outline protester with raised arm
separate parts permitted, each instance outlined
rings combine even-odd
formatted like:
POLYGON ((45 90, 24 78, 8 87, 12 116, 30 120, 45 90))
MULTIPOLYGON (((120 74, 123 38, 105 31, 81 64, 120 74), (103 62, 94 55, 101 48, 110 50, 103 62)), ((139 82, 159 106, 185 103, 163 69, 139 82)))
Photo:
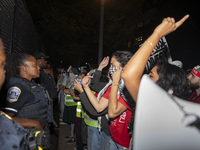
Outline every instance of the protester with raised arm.
POLYGON ((119 67, 124 67, 128 61, 129 61, 132 56, 132 53, 128 51, 117 51, 115 52, 114 52, 111 58, 110 66, 109 71, 111 79, 110 80, 108 84, 98 93, 98 97, 95 96, 92 92, 88 85, 89 83, 89 79, 93 77, 87 76, 83 79, 82 83, 85 91, 92 105, 93 105, 97 112, 101 112, 105 110, 108 106, 108 105, 110 98, 109 99, 111 89, 115 86, 117 87, 117 92, 114 93, 116 97, 112 97, 117 101, 117 108, 116 106, 114 110, 113 108, 114 113, 110 114, 108 112, 107 119, 112 118, 110 128, 111 138, 107 138, 109 143, 109 149, 108 147, 106 148, 111 150, 118 149, 126 149, 129 147, 130 139, 130 135, 128 131, 127 127, 130 119, 131 118, 132 108, 129 102, 124 95, 122 91, 122 90, 124 86, 122 79, 119 84, 114 83, 112 79, 112 75, 115 70, 119 67))
MULTIPOLYGON (((170 17, 164 19, 161 24, 157 26, 153 33, 144 43, 134 55, 131 59, 126 65, 122 74, 122 78, 124 79, 126 88, 127 88, 134 100, 137 101, 137 97, 141 79, 143 73, 145 68, 145 66, 152 51, 162 37, 174 31, 185 22, 185 21, 189 16, 190 15, 185 15, 180 21, 176 22, 175 22, 174 18, 170 18, 170 17)), ((159 82, 162 83, 166 80, 165 84, 160 84, 163 89, 164 87, 166 91, 167 90, 171 87, 174 91, 174 95, 181 97, 186 97, 188 91, 185 79, 185 74, 184 74, 182 69, 173 65, 167 64, 160 64, 161 67, 155 66, 151 71, 149 75, 150 78, 158 84, 159 82), (167 77, 163 72, 170 73, 167 77), (161 70, 162 76, 161 75, 159 71, 161 70), (164 71, 163 70, 162 72, 163 68, 165 68, 164 71)))

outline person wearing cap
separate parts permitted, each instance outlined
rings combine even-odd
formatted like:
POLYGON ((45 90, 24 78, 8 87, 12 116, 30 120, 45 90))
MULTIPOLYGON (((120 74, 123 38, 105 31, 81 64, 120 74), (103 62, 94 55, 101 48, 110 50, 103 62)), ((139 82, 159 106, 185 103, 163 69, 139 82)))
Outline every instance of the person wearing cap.
POLYGON ((57 98, 57 92, 56 85, 54 79, 50 74, 50 73, 47 68, 46 70, 47 64, 47 63, 46 59, 50 57, 40 52, 35 52, 34 55, 35 58, 38 66, 40 67, 40 77, 36 79, 35 78, 35 82, 43 86, 49 92, 51 99, 55 101, 57 98))
POLYGON ((190 96, 188 100, 189 101, 196 103, 200 103, 200 66, 198 65, 196 66, 192 69, 191 73, 187 75, 188 82, 191 89, 192 91, 193 89, 193 92, 190 96))
POLYGON ((40 68, 40 74, 39 78, 34 79, 36 83, 41 85, 41 86, 45 88, 46 91, 48 91, 49 96, 53 101, 53 106, 51 102, 50 101, 49 105, 51 108, 50 110, 52 115, 51 116, 52 123, 53 123, 55 127, 58 127, 59 121, 59 109, 58 100, 56 84, 54 79, 55 78, 51 76, 51 72, 47 68, 47 63, 46 59, 50 57, 48 56, 47 56, 41 52, 36 52, 35 51, 34 56, 36 60, 37 66, 41 67, 40 68))

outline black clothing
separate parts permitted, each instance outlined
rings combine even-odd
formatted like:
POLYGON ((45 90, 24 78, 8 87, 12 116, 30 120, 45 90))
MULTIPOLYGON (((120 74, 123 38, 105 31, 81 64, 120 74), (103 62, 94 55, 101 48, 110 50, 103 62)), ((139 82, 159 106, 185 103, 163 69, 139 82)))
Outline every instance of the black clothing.
MULTIPOLYGON (((107 108, 101 112, 99 113, 97 112, 89 100, 85 92, 83 92, 79 94, 80 99, 81 97, 81 102, 84 107, 87 113, 88 111, 88 113, 92 115, 89 117, 94 118, 91 116, 97 116, 95 117, 101 116, 108 113, 108 108, 107 108)), ((100 71, 96 69, 96 70, 92 79, 91 80, 90 88, 94 91, 98 93, 107 83, 103 82, 99 82, 99 80, 101 76, 101 71, 100 71)))
POLYGON ((35 78, 35 82, 39 84, 45 88, 46 91, 47 89, 52 100, 57 99, 57 91, 54 79, 50 76, 52 75, 46 74, 41 68, 40 70, 40 77, 36 79, 35 78))
POLYGON ((7 93, 6 97, 5 108, 4 108, 6 113, 11 113, 18 117, 23 118, 31 119, 34 120, 38 120, 43 126, 44 128, 51 120, 51 113, 49 108, 47 104, 47 100, 43 88, 34 82, 33 81, 29 81, 24 78, 20 78, 12 77, 6 85, 6 89, 7 93))
MULTIPOLYGON (((88 115, 92 118, 94 118, 94 116, 98 117, 101 116, 101 128, 104 132, 105 133, 110 136, 110 121, 105 117, 105 114, 109 113, 108 112, 108 108, 107 108, 101 112, 99 113, 98 113, 90 102, 85 92, 83 92, 79 94, 79 96, 81 99, 81 105, 82 103, 86 110, 86 112, 90 113, 88 115)), ((99 82, 99 80, 101 76, 101 71, 96 70, 93 77, 91 81, 91 86, 90 84, 91 89, 98 93, 107 83, 103 82, 99 82)))
POLYGON ((63 116, 62 120, 63 118, 63 122, 65 122, 71 124, 75 124, 76 118, 76 110, 77 106, 67 106, 65 105, 63 116))
POLYGON ((102 72, 96 69, 94 73, 94 75, 92 79, 91 80, 90 88, 94 91, 98 93, 100 92, 107 83, 108 82, 100 82, 101 73, 102 72))

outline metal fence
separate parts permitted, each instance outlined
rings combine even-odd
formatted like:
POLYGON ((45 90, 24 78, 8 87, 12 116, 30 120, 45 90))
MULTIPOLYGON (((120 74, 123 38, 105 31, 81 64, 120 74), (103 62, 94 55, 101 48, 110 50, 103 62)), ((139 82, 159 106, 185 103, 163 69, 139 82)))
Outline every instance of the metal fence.
POLYGON ((32 54, 36 51, 41 51, 38 49, 41 49, 40 42, 38 39, 34 25, 32 20, 25 3, 23 0, 0 0, 0 37, 2 38, 4 45, 6 54, 11 53, 16 53, 23 52, 27 53, 32 54))

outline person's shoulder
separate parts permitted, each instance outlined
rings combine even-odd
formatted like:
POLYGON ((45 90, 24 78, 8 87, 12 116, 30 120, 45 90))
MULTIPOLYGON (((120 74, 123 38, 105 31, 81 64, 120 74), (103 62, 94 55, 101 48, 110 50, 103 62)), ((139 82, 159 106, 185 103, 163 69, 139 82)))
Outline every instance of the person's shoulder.
POLYGON ((17 86, 22 87, 23 86, 23 82, 24 82, 22 78, 11 78, 7 84, 6 83, 7 88, 9 88, 13 86, 19 87, 17 86))
POLYGON ((7 91, 7 95, 9 95, 12 99, 12 97, 19 96, 22 92, 23 90, 23 93, 26 93, 28 89, 28 84, 24 83, 25 81, 21 78, 14 78, 16 79, 12 78, 14 79, 9 80, 8 84, 6 86, 7 91))

